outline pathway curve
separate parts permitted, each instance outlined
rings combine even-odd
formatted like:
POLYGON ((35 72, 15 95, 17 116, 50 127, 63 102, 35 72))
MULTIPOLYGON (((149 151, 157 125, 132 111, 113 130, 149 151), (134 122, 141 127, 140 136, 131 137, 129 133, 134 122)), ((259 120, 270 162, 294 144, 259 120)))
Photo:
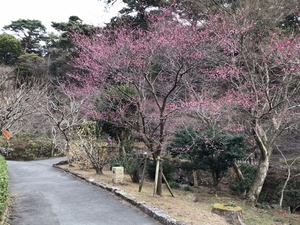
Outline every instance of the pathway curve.
POLYGON ((122 201, 110 193, 102 189, 89 184, 67 173, 52 167, 52 165, 64 159, 62 158, 51 158, 53 159, 40 160, 27 162, 7 161, 9 173, 10 196, 14 198, 12 210, 9 223, 11 225, 160 225, 157 221, 144 214, 129 204, 122 201))

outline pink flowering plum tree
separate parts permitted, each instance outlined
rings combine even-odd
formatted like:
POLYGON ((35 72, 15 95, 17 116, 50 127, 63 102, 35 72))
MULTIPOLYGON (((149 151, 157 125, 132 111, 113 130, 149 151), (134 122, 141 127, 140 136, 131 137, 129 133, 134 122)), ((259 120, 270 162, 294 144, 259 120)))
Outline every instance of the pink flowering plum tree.
MULTIPOLYGON (((133 28, 125 25, 109 30, 103 30, 90 37, 77 34, 73 36, 74 41, 79 56, 73 59, 77 72, 70 75, 81 84, 76 90, 79 95, 89 95, 90 102, 86 105, 86 114, 96 119, 107 120, 131 129, 135 137, 143 141, 156 159, 164 152, 165 139, 171 125, 171 119, 175 117, 178 109, 171 106, 181 101, 186 101, 186 94, 185 83, 193 77, 205 58, 203 42, 207 35, 196 27, 178 21, 172 12, 166 11, 150 16, 147 29, 141 28, 133 28)), ((158 185, 157 193, 161 192, 158 185)))
POLYGON ((261 31, 256 23, 244 17, 241 9, 239 17, 225 15, 209 27, 219 40, 216 44, 223 53, 230 53, 227 58, 223 57, 219 63, 208 71, 216 82, 223 85, 210 86, 211 90, 206 92, 212 97, 211 101, 218 102, 222 101, 224 105, 217 110, 223 110, 225 119, 233 115, 230 120, 233 124, 227 124, 234 131, 239 127, 244 128, 257 146, 260 152, 259 163, 254 181, 247 195, 249 201, 254 202, 258 199, 268 171, 270 159, 275 142, 278 136, 287 128, 291 128, 299 122, 300 104, 299 100, 300 88, 300 62, 299 58, 300 48, 300 37, 298 32, 285 34, 281 33, 279 29, 267 30, 261 31), (231 112, 227 111, 231 108, 231 112))
POLYGON ((86 114, 97 119, 107 120, 132 130, 135 137, 143 141, 156 159, 164 150, 166 138, 179 116, 197 113, 198 118, 209 128, 220 129, 236 133, 242 131, 248 133, 250 141, 258 147, 260 154, 259 163, 255 179, 247 196, 248 200, 255 202, 258 198, 268 171, 273 146, 277 138, 287 127, 292 127, 299 119, 299 92, 300 88, 299 45, 300 41, 299 33, 282 33, 277 29, 263 29, 250 15, 249 8, 245 7, 227 15, 225 11, 207 18, 206 22, 200 26, 179 18, 176 13, 166 10, 161 13, 149 15, 147 28, 134 28, 126 25, 100 31, 89 37, 78 34, 72 36, 79 56, 73 59, 76 72, 69 74, 80 84, 76 89, 78 95, 89 96, 90 101, 86 103, 86 114))

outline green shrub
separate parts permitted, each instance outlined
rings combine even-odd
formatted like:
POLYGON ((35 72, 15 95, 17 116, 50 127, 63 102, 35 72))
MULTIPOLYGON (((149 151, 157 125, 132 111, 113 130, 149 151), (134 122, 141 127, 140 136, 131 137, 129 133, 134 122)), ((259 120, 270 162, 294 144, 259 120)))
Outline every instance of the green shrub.
POLYGON ((231 188, 235 191, 237 191, 241 193, 245 192, 244 191, 248 192, 249 191, 252 184, 254 180, 256 170, 255 167, 254 167, 250 165, 245 164, 241 165, 240 169, 244 177, 244 178, 242 181, 236 182, 233 183, 231 188))
POLYGON ((8 195, 8 175, 6 162, 3 156, 1 154, 0 157, 0 216, 3 214, 7 205, 8 195))
POLYGON ((198 169, 210 172, 213 180, 214 186, 217 187, 222 178, 223 178, 230 167, 232 167, 235 161, 244 157, 247 148, 244 135, 230 134, 224 134, 214 130, 203 131, 190 127, 186 127, 175 132, 167 147, 168 152, 174 157, 178 157, 184 155, 191 161, 185 164, 185 169, 194 170, 198 170, 198 169))
POLYGON ((170 188, 175 189, 181 189, 181 185, 178 183, 174 182, 170 182, 169 184, 170 188))
POLYGON ((145 160, 142 156, 143 155, 137 155, 133 153, 128 153, 125 155, 120 155, 117 157, 112 158, 110 161, 111 167, 116 166, 122 166, 124 167, 126 172, 130 175, 132 182, 137 183, 139 183, 140 177, 141 172, 143 168, 145 160))
POLYGON ((192 191, 191 187, 189 186, 184 186, 183 190, 186 191, 192 191))
MULTIPOLYGON (((8 159, 21 160, 31 160, 41 158, 46 158, 51 157, 51 153, 52 147, 50 138, 47 137, 39 134, 35 134, 25 133, 21 132, 14 135, 10 140, 11 147, 13 148, 13 151, 9 154, 8 159)), ((3 146, 1 147, 5 147, 7 146, 3 146)))
MULTIPOLYGON (((162 166, 163 164, 163 173, 168 181, 173 181, 173 174, 175 171, 175 167, 172 162, 168 160, 164 160, 162 166)), ((148 164, 147 171, 149 176, 153 181, 155 178, 155 174, 156 166, 154 162, 152 161, 151 160, 148 164)))

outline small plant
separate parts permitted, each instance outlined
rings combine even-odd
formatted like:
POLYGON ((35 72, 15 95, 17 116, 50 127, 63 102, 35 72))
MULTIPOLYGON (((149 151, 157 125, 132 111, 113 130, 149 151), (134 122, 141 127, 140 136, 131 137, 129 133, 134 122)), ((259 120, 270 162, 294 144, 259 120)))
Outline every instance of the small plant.
POLYGON ((141 169, 144 163, 145 163, 145 159, 139 155, 135 154, 132 152, 131 152, 124 155, 119 155, 111 159, 110 162, 111 166, 122 166, 124 167, 126 172, 130 175, 132 182, 137 183, 139 183, 140 179, 140 175, 141 169))
POLYGON ((7 156, 8 159, 19 160, 31 160, 41 158, 47 158, 51 156, 52 151, 52 147, 50 139, 46 136, 44 136, 40 134, 38 135, 29 133, 19 132, 21 133, 17 133, 10 139, 10 143, 13 149, 13 151, 9 153, 8 158, 7 156))
POLYGON ((227 202, 229 203, 224 204, 224 206, 235 207, 237 207, 237 205, 232 202, 227 202))
POLYGON ((244 179, 240 181, 236 182, 235 182, 231 185, 231 189, 240 193, 248 192, 253 182, 255 174, 256 168, 250 165, 244 164, 242 165, 241 165, 240 169, 243 175, 244 179))
MULTIPOLYGON (((163 172, 166 178, 169 182, 173 181, 173 174, 175 171, 175 167, 172 162, 168 160, 164 160, 162 166, 163 164, 163 172)), ((148 173, 150 178, 154 180, 155 174, 155 168, 156 166, 154 162, 152 161, 148 163, 147 171, 148 173)))
POLYGON ((169 185, 172 189, 181 189, 181 185, 178 183, 174 182, 170 182, 169 185))
POLYGON ((186 191, 192 191, 191 187, 189 186, 184 186, 183 190, 186 191))

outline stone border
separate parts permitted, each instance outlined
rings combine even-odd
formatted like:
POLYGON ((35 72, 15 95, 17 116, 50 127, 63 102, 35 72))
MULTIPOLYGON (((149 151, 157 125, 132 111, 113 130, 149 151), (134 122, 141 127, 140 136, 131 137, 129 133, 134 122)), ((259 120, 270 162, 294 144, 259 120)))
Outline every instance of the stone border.
POLYGON ((95 186, 99 187, 112 193, 129 203, 134 206, 138 208, 143 212, 158 221, 164 225, 185 225, 187 224, 183 221, 177 221, 169 216, 165 211, 157 209, 157 208, 147 204, 144 202, 138 202, 136 198, 132 196, 120 189, 115 187, 108 186, 100 182, 96 182, 81 175, 71 171, 68 169, 62 168, 58 166, 60 163, 57 164, 53 164, 53 168, 54 167, 69 173, 95 186))

